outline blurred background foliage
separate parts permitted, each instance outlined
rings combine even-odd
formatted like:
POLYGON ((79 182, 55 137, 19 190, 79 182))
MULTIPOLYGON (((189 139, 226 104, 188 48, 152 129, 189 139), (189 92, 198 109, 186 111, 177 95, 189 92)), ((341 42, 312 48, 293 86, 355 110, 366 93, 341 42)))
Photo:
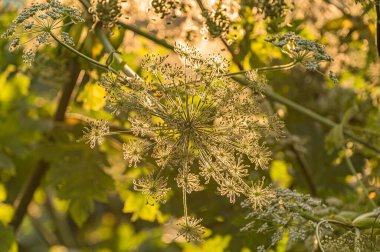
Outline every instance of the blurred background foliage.
MULTIPOLYGON (((216 185, 211 183, 208 189, 189 196, 189 206, 201 217, 207 230, 203 244, 186 243, 181 237, 176 239, 175 218, 181 216, 181 193, 174 189, 166 205, 147 205, 144 196, 133 190, 132 180, 147 172, 147 167, 129 168, 120 154, 120 139, 110 139, 95 152, 82 142, 77 142, 81 137, 86 118, 97 118, 113 120, 113 116, 105 106, 105 91, 96 84, 101 73, 60 46, 47 47, 39 52, 31 69, 23 64, 20 53, 9 53, 7 40, 0 39, 0 251, 100 251, 210 251, 252 251, 271 236, 261 236, 249 231, 240 231, 247 224, 246 209, 230 204, 227 199, 215 194, 216 185), (42 158, 51 165, 28 209, 28 213, 16 235, 8 225, 12 220, 18 195, 42 158), (64 121, 52 120, 65 83, 72 82, 74 77, 75 86, 64 121)), ((345 126, 374 146, 380 146, 380 63, 376 45, 376 13, 371 1, 304 0, 284 1, 253 1, 241 0, 236 2, 245 7, 238 10, 238 18, 232 21, 236 32, 227 35, 234 38, 226 44, 234 54, 231 70, 238 70, 239 65, 247 69, 290 62, 286 55, 265 40, 267 36, 291 31, 325 45, 328 53, 334 58, 333 62, 322 66, 324 73, 333 69, 340 81, 337 85, 323 76, 298 67, 286 71, 267 73, 269 85, 273 91, 339 124, 348 110, 356 107, 345 126)), ((257 178, 268 176, 276 187, 289 188, 321 199, 340 211, 368 212, 367 196, 380 203, 380 179, 379 154, 353 142, 346 145, 353 150, 352 160, 362 179, 369 189, 369 195, 365 195, 344 161, 342 150, 334 148, 340 140, 337 132, 277 102, 268 100, 268 107, 278 114, 285 122, 288 136, 281 141, 271 144, 274 158, 268 171, 253 171, 250 176, 257 178)), ((177 40, 188 40, 203 51, 221 52, 230 57, 225 45, 217 39, 204 37, 197 25, 197 14, 186 13, 195 17, 191 24, 182 17, 172 20, 153 20, 146 12, 149 3, 127 0, 126 22, 172 44, 177 40)), ((121 58, 139 74, 142 56, 148 53, 172 53, 168 49, 124 27, 114 27, 110 39, 113 46, 122 53, 121 58)), ((102 61, 106 60, 107 51, 91 29, 91 16, 88 22, 66 28, 81 52, 102 61)), ((3 33, 21 6, 28 5, 28 1, 4 1, 0 5, 0 33, 3 33)), ((302 241, 289 251, 318 251, 314 243, 307 248, 302 241)), ((287 251, 287 238, 285 234, 272 251, 287 251)), ((121 117, 115 124, 122 127, 127 121, 121 117)), ((78 0, 65 2, 81 6, 78 0)))

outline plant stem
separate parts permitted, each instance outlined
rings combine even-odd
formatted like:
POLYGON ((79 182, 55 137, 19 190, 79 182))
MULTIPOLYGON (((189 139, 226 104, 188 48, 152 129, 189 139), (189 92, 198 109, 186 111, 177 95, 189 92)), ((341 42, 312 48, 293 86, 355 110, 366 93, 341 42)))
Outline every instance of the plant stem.
POLYGON ((316 196, 317 194, 316 186, 315 186, 314 182, 311 177, 309 166, 306 159, 303 152, 302 154, 292 142, 290 145, 290 148, 293 153, 294 153, 301 169, 301 171, 305 178, 311 194, 312 196, 316 196))
MULTIPOLYGON (((28 207, 33 198, 34 193, 41 183, 41 182, 49 168, 50 164, 45 160, 41 159, 38 163, 37 166, 30 176, 28 181, 21 194, 18 198, 14 203, 15 208, 15 212, 10 225, 13 226, 15 231, 17 232, 27 212, 28 207)), ((64 116, 68 107, 72 92, 76 84, 76 81, 79 74, 79 70, 73 62, 71 65, 71 77, 69 81, 63 89, 55 114, 53 118, 53 122, 60 122, 64 121, 64 116)), ((53 139, 48 139, 51 141, 53 139)))
POLYGON ((376 137, 380 137, 380 132, 378 132, 374 130, 366 128, 361 127, 359 126, 345 125, 346 128, 351 130, 354 131, 358 131, 364 134, 372 135, 376 137))
POLYGON ((249 72, 253 70, 259 72, 273 71, 290 69, 294 67, 298 62, 297 61, 293 61, 293 62, 287 64, 271 66, 257 68, 250 70, 243 70, 235 72, 229 73, 220 76, 232 76, 244 74, 249 72))
POLYGON ((21 224, 26 213, 27 213, 27 209, 29 205, 33 198, 34 193, 40 184, 44 176, 49 168, 49 163, 44 160, 40 160, 37 166, 30 177, 19 198, 14 202, 15 212, 11 221, 10 224, 14 229, 16 233, 21 224))
POLYGON ((356 178, 356 179, 361 187, 362 187, 363 191, 368 198, 372 206, 375 208, 377 207, 376 203, 369 197, 369 192, 368 190, 362 181, 352 163, 351 160, 346 153, 346 149, 343 147, 344 154, 345 160, 351 172, 356 178))
POLYGON ((123 28, 131 31, 156 43, 157 44, 161 45, 166 48, 170 50, 174 50, 174 46, 173 46, 169 44, 164 40, 160 39, 153 35, 147 32, 143 31, 132 25, 126 23, 122 21, 118 21, 118 25, 123 28))
MULTIPOLYGON (((115 52, 115 50, 111 43, 105 34, 101 31, 99 27, 97 27, 99 26, 95 27, 95 31, 98 37, 103 45, 104 48, 108 53, 115 52)), ((123 67, 122 71, 129 77, 138 77, 138 76, 128 65, 124 63, 123 59, 117 54, 113 54, 114 58, 116 59, 119 64, 123 64, 123 67)), ((159 39, 154 36, 152 36, 148 33, 143 32, 139 30, 137 31, 133 31, 135 32, 139 34, 139 35, 146 36, 151 40, 157 43, 162 43, 165 47, 169 47, 170 50, 173 50, 174 48, 175 47, 171 46, 164 41, 159 39)), ((133 29, 133 27, 120 21, 117 24, 126 29, 133 29)), ((80 1, 85 8, 87 9, 92 6, 91 5, 87 0, 80 0, 80 1)))
POLYGON ((324 220, 319 221, 316 227, 316 236, 318 244, 319 247, 322 252, 325 252, 325 250, 324 250, 321 242, 321 238, 319 234, 319 230, 321 225, 324 223, 333 223, 342 225, 348 227, 352 228, 352 226, 342 222, 335 220, 324 219, 324 220))
MULTIPOLYGON (((96 26, 95 31, 98 37, 102 43, 104 48, 108 53, 115 52, 115 50, 111 43, 105 34, 101 31, 99 27, 97 27, 96 26)), ((123 59, 117 54, 113 54, 114 57, 119 64, 123 64, 123 68, 122 71, 129 77, 138 77, 138 76, 128 65, 124 63, 123 59)))
POLYGON ((116 74, 118 74, 118 72, 114 69, 111 67, 101 63, 83 54, 72 47, 61 41, 54 33, 50 32, 50 37, 51 35, 53 39, 67 49, 82 58, 83 58, 92 64, 106 71, 111 71, 116 74))

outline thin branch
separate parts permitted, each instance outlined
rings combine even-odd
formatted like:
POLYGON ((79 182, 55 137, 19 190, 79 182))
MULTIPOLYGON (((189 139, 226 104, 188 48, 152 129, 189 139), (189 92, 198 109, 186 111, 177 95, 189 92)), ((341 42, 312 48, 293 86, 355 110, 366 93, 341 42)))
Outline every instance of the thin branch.
POLYGON ((304 154, 300 152, 295 145, 296 144, 291 143, 290 146, 291 151, 294 153, 301 169, 301 171, 305 178, 311 194, 312 196, 316 196, 317 194, 317 192, 315 184, 313 180, 312 181, 312 176, 310 173, 310 171, 309 166, 304 154))
POLYGON ((355 176, 356 179, 360 186, 361 186, 364 193, 369 200, 369 201, 374 208, 378 207, 377 206, 373 199, 369 197, 369 192, 367 188, 364 184, 357 172, 352 163, 350 158, 348 156, 346 152, 346 150, 343 146, 343 148, 345 160, 353 176, 355 176))
MULTIPOLYGON (((103 45, 104 49, 109 53, 115 52, 116 51, 107 37, 100 29, 101 28, 97 27, 96 26, 95 31, 98 37, 103 45)), ((123 64, 123 68, 122 71, 129 77, 138 77, 138 75, 126 64, 125 64, 123 60, 118 54, 114 54, 113 56, 119 64, 123 64)))
POLYGON ((50 35, 54 40, 67 49, 82 58, 83 58, 92 64, 102 69, 107 71, 111 71, 116 74, 118 74, 118 72, 114 69, 111 67, 101 63, 85 55, 78 51, 74 48, 61 41, 54 33, 50 32, 50 35))
POLYGON ((127 30, 129 30, 156 43, 170 50, 174 50, 174 46, 171 45, 166 42, 165 40, 161 39, 158 38, 150 33, 144 31, 132 25, 126 23, 122 21, 118 21, 119 22, 117 24, 121 27, 127 30))
MULTIPOLYGON (((38 163, 36 168, 32 173, 27 183, 19 197, 18 197, 14 203, 15 208, 15 212, 12 220, 10 224, 13 226, 15 231, 17 231, 22 223, 23 219, 27 212, 28 207, 33 198, 34 193, 39 186, 40 186, 41 182, 49 168, 50 164, 45 160, 41 159, 38 163)), ((73 62, 71 65, 71 77, 63 89, 55 114, 53 118, 53 122, 62 122, 67 109, 72 92, 76 84, 77 78, 79 73, 79 69, 73 62)))

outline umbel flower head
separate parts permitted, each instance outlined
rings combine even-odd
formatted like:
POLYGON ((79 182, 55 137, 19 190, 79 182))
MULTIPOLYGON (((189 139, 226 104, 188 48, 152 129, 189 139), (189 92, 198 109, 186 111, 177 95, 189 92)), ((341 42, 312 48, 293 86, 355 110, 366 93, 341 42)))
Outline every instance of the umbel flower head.
POLYGON ((33 45, 24 49, 23 59, 25 63, 31 64, 39 47, 44 44, 49 44, 53 35, 55 36, 68 45, 75 45, 67 32, 60 32, 62 27, 75 23, 84 21, 81 16, 81 12, 78 8, 71 6, 65 6, 57 0, 48 0, 47 3, 39 3, 33 4, 29 7, 24 9, 13 21, 12 26, 7 29, 5 33, 0 36, 3 38, 11 38, 9 49, 12 51, 18 49, 22 45, 27 44, 31 44, 33 45))
POLYGON ((187 242, 194 241, 198 241, 202 240, 202 236, 205 232, 203 227, 199 224, 202 220, 203 219, 197 219, 193 217, 183 217, 178 221, 177 225, 179 228, 178 234, 179 236, 183 236, 186 240, 187 242))
POLYGON ((89 9, 89 13, 92 14, 94 23, 93 27, 95 27, 97 23, 101 23, 104 28, 110 28, 114 27, 118 20, 118 18, 122 16, 121 9, 121 0, 92 0, 91 3, 92 6, 89 9))
POLYGON ((332 62, 333 58, 327 54, 323 46, 316 42, 304 39, 292 32, 284 34, 280 34, 275 36, 268 37, 266 40, 271 43, 277 47, 281 48, 281 50, 291 58, 297 62, 302 63, 308 70, 315 71, 319 68, 320 62, 332 62))
MULTIPOLYGON (((150 54, 143 59, 142 67, 148 75, 143 78, 127 78, 115 76, 114 73, 106 73, 101 79, 100 84, 107 90, 112 110, 129 115, 130 129, 134 136, 145 140, 127 141, 123 147, 125 158, 129 165, 138 165, 148 155, 155 160, 158 170, 145 178, 135 181, 135 189, 141 191, 149 197, 161 201, 166 193, 166 175, 173 177, 183 192, 184 218, 184 228, 192 225, 187 213, 186 195, 203 189, 201 179, 202 177, 206 183, 212 179, 218 184, 218 193, 227 196, 232 203, 241 195, 252 198, 252 192, 258 188, 249 186, 244 180, 248 174, 248 166, 244 165, 243 160, 250 162, 255 169, 267 169, 271 154, 264 141, 268 137, 279 138, 282 134, 282 125, 275 116, 266 113, 262 106, 262 95, 238 84, 227 75, 229 63, 219 54, 203 55, 195 49, 186 45, 176 44, 175 51, 184 63, 180 65, 167 63, 165 57, 150 54)), ((260 198, 260 203, 252 202, 252 206, 259 207, 265 200, 260 198)), ((260 189, 266 193, 259 196, 270 195, 260 184, 260 189)))
POLYGON ((89 121, 89 126, 84 128, 83 132, 83 136, 81 140, 90 145, 91 148, 94 148, 97 144, 99 145, 103 143, 104 141, 104 137, 110 133, 109 127, 107 121, 99 120, 92 120, 94 121, 89 121))

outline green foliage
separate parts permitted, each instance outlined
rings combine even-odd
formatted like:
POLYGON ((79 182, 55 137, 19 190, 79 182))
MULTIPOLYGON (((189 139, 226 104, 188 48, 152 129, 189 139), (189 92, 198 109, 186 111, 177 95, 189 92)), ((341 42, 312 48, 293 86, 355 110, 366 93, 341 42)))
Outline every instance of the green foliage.
POLYGON ((110 175, 104 170, 108 165, 104 155, 98 151, 90 151, 84 144, 68 142, 61 138, 57 144, 47 144, 41 147, 41 152, 46 159, 51 163, 51 168, 47 177, 47 183, 56 189, 58 198, 69 201, 69 211, 74 221, 80 226, 85 222, 89 214, 94 211, 94 201, 107 202, 107 193, 114 188, 114 183, 110 175))
POLYGON ((68 6, 55 0, 28 5, 19 0, 24 10, 14 1, 1 1, 0 33, 4 34, 0 44, 0 251, 55 251, 59 250, 94 251, 287 251, 302 252, 320 250, 325 252, 348 251, 377 251, 379 242, 379 210, 371 205, 379 205, 380 185, 379 133, 380 115, 379 60, 376 55, 376 1, 316 1, 311 5, 302 0, 240 1, 235 0, 195 1, 80 0, 68 6), (47 163, 47 173, 37 176, 41 162, 47 163), (20 213, 24 218, 22 225, 13 228, 20 213), (34 183, 38 184, 26 193, 23 188, 34 183), (29 206, 24 214, 19 202, 29 206), (10 53, 8 48, 24 51, 10 53))

